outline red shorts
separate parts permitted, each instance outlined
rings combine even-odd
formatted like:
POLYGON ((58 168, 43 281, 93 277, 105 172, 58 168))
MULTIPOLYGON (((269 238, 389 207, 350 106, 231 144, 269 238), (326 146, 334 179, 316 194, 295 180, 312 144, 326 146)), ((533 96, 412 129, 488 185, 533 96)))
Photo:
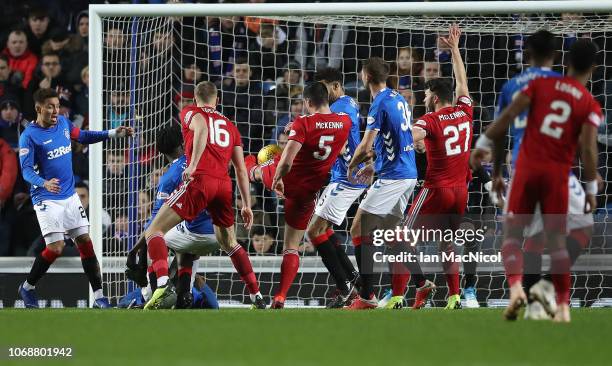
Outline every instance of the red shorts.
MULTIPOLYGON (((283 179, 284 183, 284 187, 285 199, 284 203, 285 213, 285 222, 293 228, 300 230, 306 230, 315 208, 317 194, 318 190, 313 192, 311 187, 304 187, 298 183, 301 179, 287 176, 283 179)), ((279 159, 273 159, 261 165, 262 179, 263 183, 266 189, 271 190, 271 186, 279 159)))
POLYGON ((563 166, 527 167, 517 167, 508 189, 507 205, 505 210, 506 216, 506 223, 511 226, 526 226, 530 224, 537 205, 539 203, 545 229, 565 232, 568 203, 568 182, 570 169, 563 166))
POLYGON ((404 224, 410 228, 418 229, 418 228, 447 230, 445 229, 457 230, 461 222, 466 209, 468 194, 467 186, 456 187, 422 188, 410 207, 406 220, 404 224))
POLYGON ((221 179, 209 176, 201 175, 197 175, 189 182, 181 184, 170 196, 165 203, 170 207, 183 219, 189 221, 194 219, 205 209, 207 209, 212 219, 213 224, 220 227, 227 228, 234 224, 234 214, 232 194, 232 182, 228 179, 221 179))

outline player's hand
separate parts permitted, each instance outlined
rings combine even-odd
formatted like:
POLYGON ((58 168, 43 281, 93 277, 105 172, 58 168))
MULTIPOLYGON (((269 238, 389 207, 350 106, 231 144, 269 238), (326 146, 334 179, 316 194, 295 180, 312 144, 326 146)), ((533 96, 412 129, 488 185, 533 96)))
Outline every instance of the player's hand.
POLYGON ((130 137, 134 135, 134 130, 132 127, 124 126, 120 126, 116 128, 117 135, 115 135, 119 138, 123 138, 127 136, 130 137))
POLYGON ((250 207, 243 207, 241 210, 241 215, 244 223, 244 227, 249 231, 253 224, 253 213, 250 207))
POLYGON ((597 206, 597 204, 595 195, 591 194, 586 194, 585 205, 584 209, 584 213, 590 213, 594 211, 597 206))
POLYGON ((501 208, 503 208, 504 204, 504 197, 506 190, 506 185, 504 180, 502 176, 496 176, 492 177, 492 191, 496 194, 497 200, 497 205, 501 208))
POLYGON ((459 40, 461 35, 461 31, 458 25, 456 24, 452 24, 449 29, 449 33, 447 37, 441 37, 439 38, 442 44, 446 46, 451 49, 458 48, 459 44, 459 40))
POLYGON ((370 183, 374 175, 374 169, 373 164, 366 164, 365 166, 358 171, 355 175, 355 179, 358 184, 366 184, 370 183))
POLYGON ((183 172, 182 177, 184 182, 188 182, 192 180, 194 180, 193 179, 192 175, 195 170, 195 169, 193 166, 189 165, 188 168, 187 166, 183 172))
POLYGON ((284 184, 281 178, 274 177, 271 188, 280 198, 284 198, 284 184))
POLYGON ((51 79, 46 77, 45 78, 41 80, 39 84, 39 88, 43 89, 47 89, 51 87, 51 79))
POLYGON ((44 188, 48 190, 49 192, 54 193, 58 193, 61 191, 60 184, 59 186, 60 181, 56 178, 54 178, 44 182, 44 188))
POLYGON ((288 135, 292 128, 293 122, 290 122, 285 126, 284 133, 288 135))
POLYGON ((487 151, 480 149, 473 149, 470 156, 469 164, 472 170, 475 170, 481 167, 483 161, 489 161, 491 156, 491 153, 487 151))

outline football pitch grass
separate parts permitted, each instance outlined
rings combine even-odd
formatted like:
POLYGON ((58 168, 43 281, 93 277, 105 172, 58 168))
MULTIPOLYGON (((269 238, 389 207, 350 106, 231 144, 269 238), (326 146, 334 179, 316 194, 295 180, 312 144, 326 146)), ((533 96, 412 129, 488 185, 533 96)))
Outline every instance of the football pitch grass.
POLYGON ((612 329, 612 309, 574 309, 572 324, 526 321, 509 322, 502 320, 502 310, 488 309, 445 311, 441 309, 407 310, 381 310, 354 312, 342 310, 308 309, 287 309, 280 311, 261 311, 242 309, 168 311, 66 309, 2 309, 0 313, 0 365, 145 365, 149 366, 160 365, 267 365, 405 365, 610 365, 610 340, 612 329), (71 347, 74 353, 71 358, 8 359, 8 346, 71 347))

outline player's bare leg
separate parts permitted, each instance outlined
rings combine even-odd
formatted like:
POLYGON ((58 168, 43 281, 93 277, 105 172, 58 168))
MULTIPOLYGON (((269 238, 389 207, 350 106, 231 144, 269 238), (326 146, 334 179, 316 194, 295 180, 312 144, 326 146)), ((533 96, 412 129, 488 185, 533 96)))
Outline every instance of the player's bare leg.
POLYGON ((296 229, 285 223, 283 254, 283 260, 281 266, 281 277, 278 290, 275 295, 271 308, 276 309, 282 309, 290 287, 294 280, 299 268, 299 244, 304 236, 305 230, 296 229))
MULTIPOLYGON (((26 280, 19 288, 18 292, 23 301, 26 308, 38 308, 38 299, 35 292, 35 287, 37 283, 44 275, 48 270, 51 265, 61 254, 65 245, 64 240, 57 240, 47 245, 41 253, 37 255, 26 280)), ((59 233, 56 237, 63 238, 63 233, 59 233)), ((52 236, 56 234, 48 234, 52 236)))
POLYGON ((347 275, 338 256, 335 245, 329 237, 328 230, 331 226, 330 222, 314 214, 310 222, 307 231, 311 242, 321 257, 324 264, 335 281, 338 293, 327 306, 329 308, 336 308, 344 306, 354 292, 355 291, 352 284, 348 279, 347 275))
POLYGON ((79 251, 83 269, 94 293, 94 307, 103 308, 111 308, 109 301, 104 297, 102 289, 102 278, 99 263, 94 250, 92 241, 89 235, 86 233, 76 237, 75 242, 79 251))
POLYGON ((226 252, 230 258, 234 267, 237 271, 245 284, 249 293, 253 308, 262 309, 266 308, 265 302, 260 292, 258 282, 254 273, 248 254, 241 245, 237 242, 233 225, 227 228, 220 227, 215 224, 214 229, 217 240, 222 250, 226 252))
POLYGON ((523 263, 522 241, 519 239, 522 235, 522 227, 515 225, 507 225, 506 228, 505 238, 502 247, 502 255, 507 279, 510 289, 510 303, 503 313, 506 320, 517 320, 520 309, 527 303, 527 298, 522 285, 523 263))
POLYGON ((161 307, 168 308, 176 304, 176 295, 170 285, 166 287, 168 280, 168 251, 164 237, 165 233, 178 224, 183 220, 175 211, 166 204, 162 206, 150 225, 145 232, 145 236, 149 255, 152 261, 152 266, 157 279, 157 288, 148 302, 144 306, 145 310, 161 308, 161 307))

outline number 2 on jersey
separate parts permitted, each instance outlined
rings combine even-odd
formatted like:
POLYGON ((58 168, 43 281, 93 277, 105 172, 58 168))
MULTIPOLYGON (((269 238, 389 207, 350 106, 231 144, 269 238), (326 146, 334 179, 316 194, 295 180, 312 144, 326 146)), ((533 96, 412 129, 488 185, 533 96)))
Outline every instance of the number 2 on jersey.
POLYGON ((449 136, 446 140, 445 144, 446 150, 446 155, 451 156, 459 154, 462 152, 467 152, 469 148, 470 132, 470 122, 463 122, 457 126, 451 125, 446 126, 443 131, 444 136, 449 136), (464 142, 463 151, 462 150, 459 141, 460 136, 460 132, 465 130, 465 138, 464 142))
POLYGON ((326 160, 329 156, 332 150, 331 146, 330 145, 334 140, 334 136, 324 135, 322 135, 319 140, 318 147, 321 151, 316 151, 313 153, 313 157, 318 160, 326 160))
POLYGON ((566 123, 571 113, 571 106, 564 101, 560 100, 553 100, 550 105, 550 109, 554 111, 558 111, 560 113, 549 113, 544 119, 541 127, 540 132, 548 136, 552 137, 556 139, 560 139, 563 132, 562 126, 551 126, 553 123, 560 124, 566 123))

